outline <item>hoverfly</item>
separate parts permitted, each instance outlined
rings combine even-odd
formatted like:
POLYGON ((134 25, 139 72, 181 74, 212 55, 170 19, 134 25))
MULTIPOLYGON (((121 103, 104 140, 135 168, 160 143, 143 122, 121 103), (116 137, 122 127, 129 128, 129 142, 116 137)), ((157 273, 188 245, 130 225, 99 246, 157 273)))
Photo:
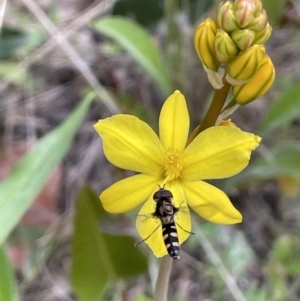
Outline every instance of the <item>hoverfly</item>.
MULTIPOLYGON (((154 230, 150 235, 140 242, 137 245, 145 241, 154 234, 155 231, 162 225, 162 234, 165 246, 169 255, 174 259, 179 259, 179 250, 180 252, 178 236, 176 225, 174 218, 175 214, 181 209, 176 207, 172 204, 173 196, 172 192, 166 189, 160 187, 159 190, 154 193, 153 198, 156 203, 156 207, 154 213, 147 217, 152 217, 160 219, 160 223, 154 230)), ((189 233, 192 233, 183 229, 177 224, 181 229, 189 233)))
POLYGON ((175 207, 172 202, 173 196, 171 191, 161 188, 156 192, 154 193, 153 198, 156 202, 156 209, 153 215, 158 218, 159 218, 162 224, 162 233, 165 245, 167 249, 169 255, 174 259, 179 259, 179 246, 178 235, 176 227, 174 220, 174 215, 178 212, 179 208, 175 207))

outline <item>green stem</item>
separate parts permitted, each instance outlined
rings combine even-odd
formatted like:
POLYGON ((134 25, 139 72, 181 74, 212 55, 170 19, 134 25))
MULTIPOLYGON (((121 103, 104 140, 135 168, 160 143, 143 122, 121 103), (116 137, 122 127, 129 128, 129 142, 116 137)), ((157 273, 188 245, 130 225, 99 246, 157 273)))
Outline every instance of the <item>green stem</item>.
POLYGON ((161 260, 159 270, 157 281, 155 287, 154 297, 154 301, 167 301, 168 288, 169 284, 169 280, 171 271, 173 260, 170 256, 164 256, 161 260))
POLYGON ((223 87, 219 90, 215 90, 215 93, 213 99, 207 112, 203 119, 202 123, 195 129, 191 135, 188 140, 187 145, 190 144, 193 139, 201 132, 210 127, 214 126, 220 114, 221 113, 227 98, 231 85, 224 79, 223 83, 224 83, 223 87))

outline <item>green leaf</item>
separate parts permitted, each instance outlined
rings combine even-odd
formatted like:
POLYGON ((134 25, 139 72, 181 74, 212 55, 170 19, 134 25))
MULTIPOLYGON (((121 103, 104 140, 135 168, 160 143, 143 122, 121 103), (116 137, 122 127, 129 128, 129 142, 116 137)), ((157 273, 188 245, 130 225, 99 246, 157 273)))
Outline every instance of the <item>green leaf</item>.
POLYGON ((165 96, 169 95, 171 91, 171 87, 169 75, 166 70, 167 69, 157 48, 153 42, 152 38, 145 29, 135 22, 127 18, 121 17, 109 17, 96 21, 98 22, 93 23, 93 27, 95 30, 108 36, 116 41, 129 52, 132 56, 156 82, 165 96))
POLYGON ((10 261, 3 246, 1 247, 0 248, 0 298, 1 301, 14 301, 18 299, 17 297, 17 293, 15 285, 14 276, 13 271, 10 264, 10 261))
POLYGON ((35 146, 17 163, 7 178, 3 180, 0 184, 0 245, 3 243, 11 231, 16 225, 23 214, 28 208, 47 180, 57 165, 65 155, 76 132, 89 107, 89 105, 95 94, 89 94, 78 106, 62 124, 39 140, 35 146))
POLYGON ((300 117, 300 81, 291 87, 286 90, 277 101, 272 104, 269 108, 267 112, 264 120, 261 126, 261 131, 263 135, 269 131, 284 125, 286 125, 294 119, 300 117))
POLYGON ((23 32, 10 28, 6 27, 2 27, 1 29, 0 36, 0 57, 1 59, 5 58, 10 55, 14 51, 21 46, 26 43, 26 36, 23 32))
POLYGON ((236 176, 231 178, 226 181, 225 190, 229 190, 240 185, 245 184, 254 180, 273 179, 277 177, 284 176, 291 177, 296 179, 300 179, 300 143, 293 141, 288 141, 284 144, 280 144, 274 147, 269 151, 264 152, 262 157, 259 158, 245 169, 245 170, 236 176))
POLYGON ((71 278, 71 282, 75 292, 82 300, 87 301, 97 300, 101 296, 108 281, 110 272, 114 277, 113 268, 106 252, 101 252, 103 240, 99 230, 99 220, 103 214, 99 205, 99 200, 93 191, 86 187, 83 187, 80 191, 76 203, 76 214, 74 220, 74 231, 72 239, 72 257, 71 278), (102 258, 98 258, 101 254, 102 258))
POLYGON ((76 213, 74 221, 74 232, 72 240, 72 258, 71 281, 75 292, 82 300, 89 301, 98 300, 103 293, 108 281, 120 277, 134 276, 144 272, 147 268, 147 264, 144 257, 134 245, 134 241, 131 237, 111 235, 100 231, 99 224, 100 219, 104 217, 104 213, 100 203, 99 199, 91 189, 83 187, 79 193, 76 205, 76 213))
POLYGON ((136 241, 132 237, 128 236, 120 235, 111 235, 106 233, 102 233, 105 243, 108 252, 111 259, 111 262, 114 269, 115 274, 115 278, 132 277, 141 274, 147 270, 147 263, 146 259, 139 249, 135 245, 136 241))

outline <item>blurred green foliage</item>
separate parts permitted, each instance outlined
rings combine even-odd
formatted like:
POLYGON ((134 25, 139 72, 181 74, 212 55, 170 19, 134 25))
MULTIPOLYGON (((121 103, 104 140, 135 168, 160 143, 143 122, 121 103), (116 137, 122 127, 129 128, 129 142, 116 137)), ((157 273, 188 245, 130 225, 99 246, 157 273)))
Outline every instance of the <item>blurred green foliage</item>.
POLYGON ((72 240, 72 259, 71 280, 74 290, 81 299, 87 301, 97 301, 103 293, 109 281, 121 278, 139 275, 147 270, 147 263, 146 259, 135 245, 132 237, 108 234, 100 230, 100 222, 104 219, 106 214, 100 204, 98 196, 88 187, 83 187, 79 192, 76 204, 76 215, 74 221, 74 232, 72 240))
POLYGON ((277 0, 275 6, 273 0, 263 0, 263 4, 268 16, 269 23, 273 26, 277 26, 278 23, 282 17, 282 13, 284 9, 284 8, 288 2, 288 0, 277 0))
POLYGON ((266 274, 268 278, 269 282, 269 295, 271 296, 271 300, 277 301, 290 300, 298 300, 298 289, 297 285, 290 285, 291 282, 296 284, 299 280, 300 262, 300 240, 298 236, 287 234, 283 234, 276 239, 274 243, 273 248, 267 263, 266 264, 266 274))
POLYGON ((152 39, 149 33, 141 26, 128 18, 116 17, 107 17, 109 18, 104 18, 93 23, 92 27, 96 30, 112 38, 126 49, 145 71, 158 85, 164 96, 167 96, 171 90, 170 81, 168 71, 164 64, 161 54, 152 39))
MULTIPOLYGON (((139 23, 146 27, 150 27, 154 25, 159 21, 165 17, 165 11, 164 6, 167 1, 139 0, 119 0, 114 6, 112 13, 114 15, 120 15, 132 18, 139 23)), ((187 11, 189 15, 191 22, 195 22, 199 17, 201 15, 206 12, 209 7, 213 4, 213 0, 206 0, 202 1, 194 0, 188 0, 186 1, 179 1, 178 12, 183 11, 187 11)), ((169 3, 176 2, 172 0, 173 1, 168 1, 169 3)))
POLYGON ((279 98, 269 105, 266 115, 258 131, 263 140, 262 141, 263 149, 261 146, 256 156, 256 157, 246 169, 236 176, 226 180, 225 188, 228 192, 235 187, 248 185, 252 182, 270 179, 275 179, 282 176, 290 177, 299 181, 300 179, 300 143, 292 137, 286 137, 284 142, 275 138, 283 131, 292 126, 292 124, 300 115, 300 86, 298 82, 296 83, 288 87, 279 98))
POLYGON ((6 226, 0 232, 0 245, 3 244, 10 233, 24 213, 29 207, 40 190, 57 165, 62 159, 66 153, 75 134, 77 129, 85 115, 94 96, 93 92, 87 96, 67 119, 59 126, 50 132, 44 137, 18 162, 9 175, 0 184, 0 223, 6 226))
POLYGON ((2 61, 0 64, 0 77, 7 80, 12 83, 17 85, 18 86, 23 86, 24 88, 28 87, 28 82, 33 82, 32 78, 31 78, 25 70, 18 70, 18 72, 15 71, 18 69, 18 63, 16 62, 5 60, 7 61, 2 61))
POLYGON ((1 28, 0 37, 0 59, 3 59, 8 57, 17 49, 21 46, 22 46, 27 42, 27 38, 25 33, 19 30, 14 29, 4 26, 1 28))
POLYGON ((113 15, 131 17, 129 18, 133 19, 144 26, 148 26, 155 23, 164 16, 163 11, 163 1, 143 0, 145 1, 133 0, 121 0, 117 1, 113 8, 112 13, 113 15))
POLYGON ((260 130, 262 136, 266 135, 270 132, 278 130, 278 128, 287 127, 296 119, 300 117, 300 83, 297 82, 289 86, 287 86, 285 90, 280 97, 273 102, 269 107, 267 111, 261 126, 260 125, 260 130))
POLYGON ((17 301, 18 299, 16 291, 16 287, 14 277, 13 270, 11 266, 10 261, 6 253, 5 247, 1 246, 0 249, 0 300, 3 301, 17 301))

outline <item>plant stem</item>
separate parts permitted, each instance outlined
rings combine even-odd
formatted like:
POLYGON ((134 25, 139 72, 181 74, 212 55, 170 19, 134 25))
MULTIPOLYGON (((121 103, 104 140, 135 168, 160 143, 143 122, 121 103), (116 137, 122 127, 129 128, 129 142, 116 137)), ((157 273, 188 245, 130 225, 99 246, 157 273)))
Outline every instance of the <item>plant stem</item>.
POLYGON ((169 281, 173 259, 169 256, 165 256, 161 259, 157 281, 155 287, 154 297, 154 301, 168 301, 167 297, 168 291, 169 281))
POLYGON ((187 144, 188 145, 199 133, 212 126, 214 126, 224 106, 228 94, 231 87, 231 85, 224 79, 223 81, 224 85, 221 89, 217 90, 215 90, 215 93, 213 99, 207 112, 203 119, 202 123, 195 129, 189 138, 187 144))

